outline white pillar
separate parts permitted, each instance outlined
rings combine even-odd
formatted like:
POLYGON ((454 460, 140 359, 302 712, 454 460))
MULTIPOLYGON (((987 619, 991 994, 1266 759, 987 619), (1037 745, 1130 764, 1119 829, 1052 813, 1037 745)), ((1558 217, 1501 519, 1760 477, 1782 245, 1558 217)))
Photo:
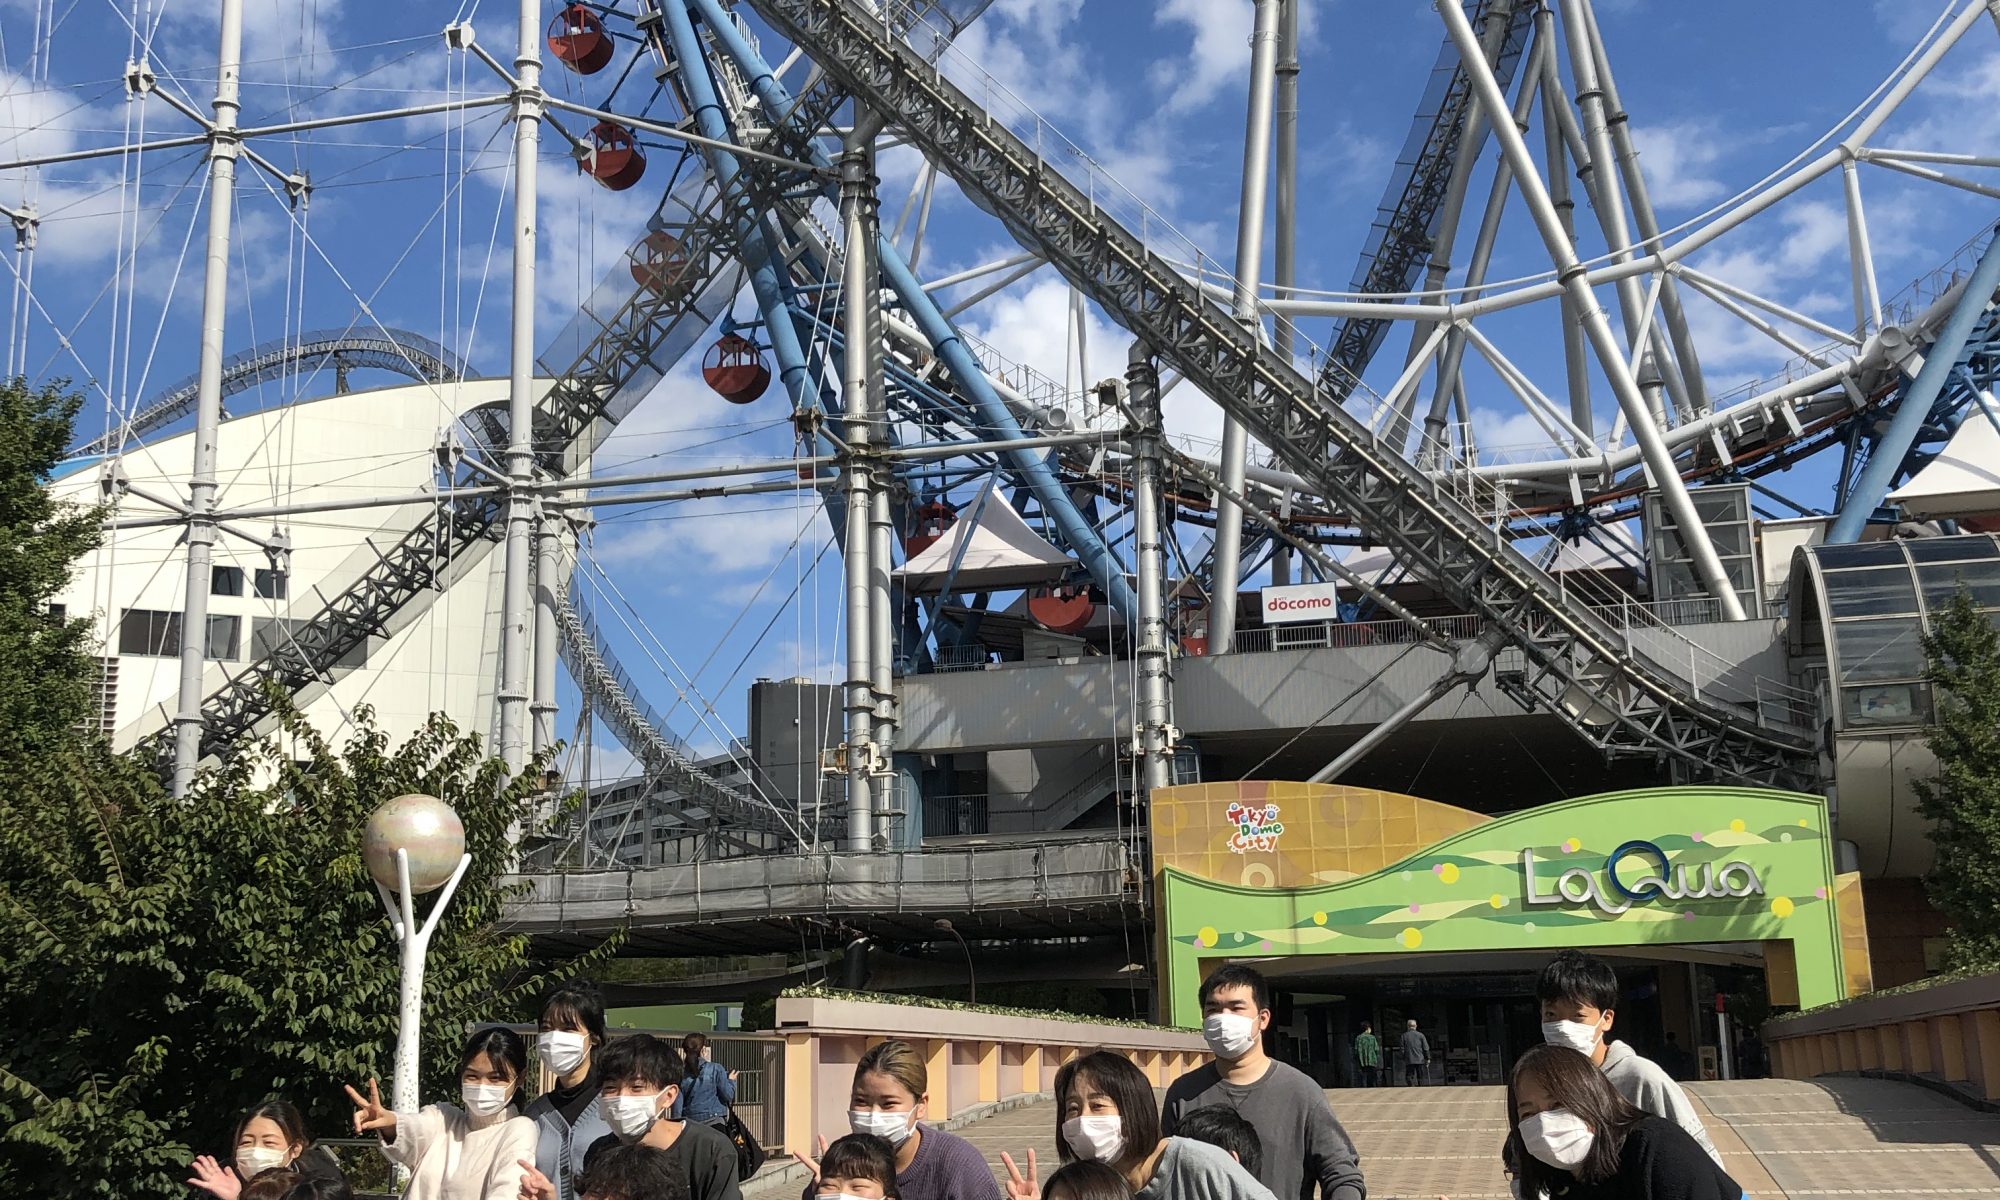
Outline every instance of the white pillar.
POLYGON ((187 572, 181 626, 178 699, 174 727, 173 795, 186 795, 201 755, 203 685, 213 553, 219 530, 215 518, 222 372, 236 161, 241 149, 237 135, 243 0, 221 0, 216 92, 213 100, 214 128, 210 139, 208 195, 209 208, 196 401, 196 421, 187 524, 187 572))
MULTIPOLYGON (((1275 118, 1275 194, 1274 281, 1277 299, 1289 299, 1295 278, 1296 256, 1296 184, 1297 166, 1299 46, 1299 9, 1304 0, 1282 0, 1277 44, 1275 118)), ((1273 585, 1291 584, 1294 552, 1289 543, 1275 537, 1270 573, 1273 585)), ((1294 354, 1294 319, 1287 317, 1275 321, 1272 347, 1288 363, 1294 354)))
POLYGON ((841 163, 841 204, 845 250, 842 298, 844 438, 849 448, 844 474, 845 522, 843 553, 846 606, 847 675, 845 685, 848 820, 845 850, 870 850, 877 830, 874 773, 877 697, 875 596, 872 474, 877 463, 866 454, 873 441, 870 340, 878 336, 874 317, 879 289, 875 260, 876 230, 872 143, 878 121, 864 116, 848 139, 841 163))
MULTIPOLYGON (((1277 28, 1281 0, 1257 0, 1252 44, 1251 78, 1247 110, 1235 269, 1234 316, 1252 329, 1253 339, 1260 321, 1258 299, 1273 119, 1277 28)), ((1242 513, 1233 501, 1219 496, 1211 575, 1209 641, 1211 655, 1231 652, 1237 617, 1237 589, 1240 572, 1242 513)), ((1242 492, 1247 446, 1246 428, 1232 417, 1225 420, 1221 453, 1221 479, 1230 489, 1242 492)))
POLYGON ((533 685, 530 709, 532 728, 532 751, 539 753, 555 744, 556 690, 558 651, 557 602, 563 586, 560 540, 557 533, 559 517, 544 507, 537 506, 534 574, 535 621, 533 643, 533 685))
POLYGON ((513 489, 507 500, 499 702, 499 751, 510 772, 518 775, 527 760, 532 608, 532 561, 537 505, 531 490, 537 465, 533 438, 535 329, 534 318, 537 241, 537 160, 544 99, 540 87, 541 8, 536 0, 521 0, 518 11, 516 71, 518 84, 513 103, 515 126, 514 210, 509 391, 509 438, 505 467, 513 489))

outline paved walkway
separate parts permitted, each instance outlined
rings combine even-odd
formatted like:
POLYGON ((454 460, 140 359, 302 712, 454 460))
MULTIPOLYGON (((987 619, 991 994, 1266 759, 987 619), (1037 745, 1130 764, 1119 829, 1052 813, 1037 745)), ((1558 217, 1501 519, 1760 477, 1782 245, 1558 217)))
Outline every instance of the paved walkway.
MULTIPOLYGON (((1753 1200, 1819 1200, 1823 1197, 2000 1197, 2000 1115, 1983 1114, 1914 1084, 1845 1078, 1811 1081, 1767 1080, 1689 1085, 1727 1168, 1753 1200)), ((1417 1089, 1332 1090, 1327 1095, 1359 1149, 1372 1200, 1448 1196, 1455 1200, 1510 1200, 1497 1158, 1506 1131, 1504 1090, 1496 1087, 1443 1086, 1417 1089)), ((1056 1163, 1054 1109, 1046 1101, 1004 1111, 960 1128, 1004 1179, 999 1156, 1005 1150, 1021 1162, 1028 1147, 1036 1148, 1045 1177, 1056 1163)))

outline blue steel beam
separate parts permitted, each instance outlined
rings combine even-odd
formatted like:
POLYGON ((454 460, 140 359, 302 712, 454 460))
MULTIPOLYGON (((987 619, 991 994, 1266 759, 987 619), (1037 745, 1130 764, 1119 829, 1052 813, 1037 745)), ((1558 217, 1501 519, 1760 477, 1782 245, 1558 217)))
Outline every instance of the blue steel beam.
MULTIPOLYGON (((923 288, 888 237, 878 240, 882 275, 975 408, 983 425, 997 438, 1013 440, 1026 436, 953 326, 923 288)), ((1122 564, 1077 507, 1043 454, 1023 449, 1004 452, 1010 466, 1025 481, 1068 545, 1115 610, 1132 621, 1137 605, 1122 564)), ((754 93, 776 122, 790 114, 794 100, 756 49, 749 44, 718 0, 684 0, 688 7, 699 12, 718 44, 734 60, 754 93)), ((828 167, 832 164, 808 130, 807 143, 815 166, 828 167)), ((696 61, 682 51, 683 67, 696 61)), ((674 11, 680 6, 669 1, 664 7, 674 11)), ((685 21, 685 9, 675 14, 685 21)))
POLYGON ((1825 538, 1829 545, 1856 541, 1869 520, 1883 502, 1928 416, 1966 349, 1967 342, 2000 287, 2000 235, 1990 240, 1948 319, 1925 354, 1923 365, 1902 394, 1889 427, 1875 446, 1825 538))

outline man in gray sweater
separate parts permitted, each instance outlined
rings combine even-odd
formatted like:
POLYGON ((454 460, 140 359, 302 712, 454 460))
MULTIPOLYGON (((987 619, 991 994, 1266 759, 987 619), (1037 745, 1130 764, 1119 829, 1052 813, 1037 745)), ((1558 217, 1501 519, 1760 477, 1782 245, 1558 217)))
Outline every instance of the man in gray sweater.
POLYGON ((1217 1060, 1183 1075, 1168 1088, 1162 1114, 1162 1133, 1174 1137, 1181 1115, 1198 1108, 1223 1104, 1255 1127, 1262 1146, 1262 1165, 1257 1178, 1280 1200, 1312 1200, 1316 1187, 1322 1200, 1366 1200, 1366 1186, 1353 1144, 1333 1113, 1323 1090, 1301 1071, 1271 1059, 1263 1050, 1262 1035, 1271 1023, 1269 988, 1263 976, 1251 968, 1230 964, 1206 979, 1199 994, 1205 1016, 1203 1034, 1217 1060))

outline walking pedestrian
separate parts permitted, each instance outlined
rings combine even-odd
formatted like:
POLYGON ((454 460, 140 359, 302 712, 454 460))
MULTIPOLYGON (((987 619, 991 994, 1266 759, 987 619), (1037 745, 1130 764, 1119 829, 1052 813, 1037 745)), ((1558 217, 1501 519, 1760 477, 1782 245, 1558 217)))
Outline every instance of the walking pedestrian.
POLYGON ((1529 1048, 1516 1064, 1507 1089, 1511 1129, 1504 1157, 1516 1173, 1518 1196, 1555 1196, 1570 1200, 1739 1200, 1744 1191, 1677 1122, 1638 1110, 1615 1089, 1608 1077, 1581 1053, 1561 1045, 1542 1045, 1529 1048))
POLYGON ((685 1074, 682 1083, 682 1104, 684 1118, 719 1128, 725 1124, 730 1107, 735 1102, 737 1073, 711 1061, 708 1037, 697 1032, 686 1035, 681 1044, 685 1074))
POLYGON ((523 1038, 503 1026, 487 1026, 474 1031, 462 1045, 459 1058, 460 1106, 438 1102, 413 1113, 397 1112, 382 1104, 376 1080, 370 1079, 366 1098, 350 1085, 345 1089, 356 1110, 353 1117, 355 1136, 376 1135, 386 1158, 410 1171, 411 1178, 403 1200, 458 1200, 469 1196, 485 1200, 512 1200, 521 1187, 525 1162, 536 1152, 536 1124, 518 1113, 527 1052, 523 1038))
POLYGON ((584 979, 558 987, 545 998, 538 1022, 537 1051, 540 1062, 556 1075, 553 1087, 528 1105, 523 1114, 536 1122, 538 1136, 534 1167, 556 1186, 556 1200, 578 1200, 577 1184, 588 1148, 611 1132, 601 1113, 597 1057, 608 1040, 602 998, 595 986, 584 979))
POLYGON ((1708 1154, 1718 1167, 1722 1162, 1684 1090, 1660 1066, 1634 1052, 1627 1043, 1606 1040, 1615 1020, 1618 989, 1615 973, 1605 961, 1570 949, 1559 954, 1543 971, 1537 983, 1545 1042, 1576 1049, 1601 1069, 1617 1091, 1638 1109, 1678 1123, 1708 1154))
POLYGON ((1360 1086, 1370 1088, 1379 1086, 1381 1062, 1381 1043, 1372 1030, 1372 1022, 1363 1022, 1360 1033, 1354 1039, 1354 1048, 1360 1079, 1360 1086))
POLYGON ((1420 1030, 1416 1019, 1410 1018, 1399 1038, 1399 1048, 1403 1056, 1406 1086, 1422 1086, 1430 1058, 1430 1046, 1427 1038, 1420 1030))

